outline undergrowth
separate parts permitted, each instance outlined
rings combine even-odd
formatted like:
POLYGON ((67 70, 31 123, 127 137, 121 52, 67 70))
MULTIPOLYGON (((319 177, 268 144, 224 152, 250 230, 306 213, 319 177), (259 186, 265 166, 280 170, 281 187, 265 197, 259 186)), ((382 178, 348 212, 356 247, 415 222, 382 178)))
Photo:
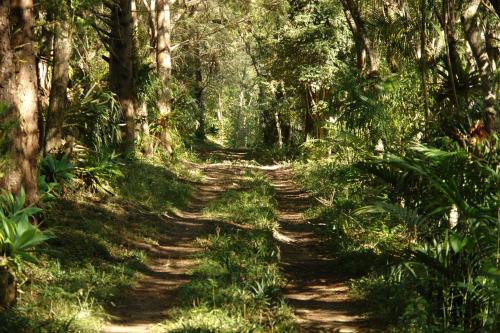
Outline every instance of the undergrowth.
POLYGON ((100 191, 77 182, 65 188, 64 194, 44 204, 43 228, 51 228, 56 237, 40 248, 38 265, 25 266, 24 274, 18 276, 19 294, 16 307, 0 315, 0 332, 39 333, 100 332, 103 324, 108 318, 107 311, 117 304, 123 291, 131 287, 147 267, 148 253, 138 243, 157 243, 162 233, 168 233, 168 226, 161 217, 162 213, 186 206, 191 194, 191 186, 180 178, 198 180, 199 175, 178 162, 168 162, 158 156, 147 160, 140 159, 117 162, 119 172, 114 172, 114 176, 106 179, 106 191, 100 191))
POLYGON ((317 156, 295 164, 296 180, 317 198, 318 204, 307 211, 306 216, 315 226, 319 236, 329 240, 332 252, 338 256, 345 272, 351 274, 351 293, 354 298, 361 299, 370 305, 373 315, 387 324, 387 331, 402 332, 498 332, 498 316, 500 312, 498 252, 499 247, 498 192, 499 173, 498 162, 498 146, 495 141, 468 148, 445 142, 433 146, 411 145, 404 152, 388 153, 371 156, 368 150, 354 151, 352 145, 327 153, 319 151, 317 156))
POLYGON ((184 305, 175 312, 170 320, 162 325, 162 332, 239 332, 297 332, 292 310, 286 303, 281 293, 281 289, 285 283, 279 268, 279 248, 273 237, 273 231, 277 226, 276 203, 273 197, 273 190, 267 179, 259 173, 248 172, 239 189, 226 191, 205 210, 207 216, 221 221, 213 235, 199 241, 204 250, 199 256, 199 265, 194 269, 192 280, 180 288, 180 295, 184 305))

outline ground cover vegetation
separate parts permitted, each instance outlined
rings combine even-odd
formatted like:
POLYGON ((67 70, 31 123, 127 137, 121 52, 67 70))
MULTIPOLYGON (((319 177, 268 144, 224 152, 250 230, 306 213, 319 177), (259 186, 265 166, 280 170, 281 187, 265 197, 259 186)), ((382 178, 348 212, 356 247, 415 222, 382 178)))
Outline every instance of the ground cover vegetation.
MULTIPOLYGON (((499 120, 500 8, 494 0, 229 0, 82 0, 0 1, 0 277, 0 332, 98 332, 119 292, 137 281, 149 258, 141 243, 157 244, 160 233, 166 232, 161 217, 189 205, 195 182, 202 181, 202 175, 186 162, 218 145, 251 152, 257 161, 268 164, 286 160, 294 167, 297 183, 318 200, 305 215, 316 227, 318 237, 329 242, 332 254, 345 259, 345 270, 353 272, 352 296, 372 302, 372 315, 383 318, 394 331, 425 332, 500 332, 500 213, 499 120)), ((269 183, 259 174, 250 174, 238 189, 223 195, 207 208, 207 214, 222 222, 216 234, 199 241, 204 251, 189 283, 181 288, 180 297, 185 303, 162 329, 168 332, 201 331, 293 331, 296 325, 280 291, 284 282, 279 267, 279 251, 272 235, 277 223, 276 206, 269 183)))

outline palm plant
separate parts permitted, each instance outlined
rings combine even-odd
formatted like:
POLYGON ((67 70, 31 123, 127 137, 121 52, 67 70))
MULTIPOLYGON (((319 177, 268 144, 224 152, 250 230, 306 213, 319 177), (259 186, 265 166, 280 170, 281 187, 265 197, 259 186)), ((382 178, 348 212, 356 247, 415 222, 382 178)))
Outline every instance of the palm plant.
POLYGON ((476 146, 474 152, 459 148, 448 151, 417 145, 404 156, 388 155, 381 159, 377 159, 361 166, 386 181, 395 195, 392 203, 380 202, 361 209, 359 213, 387 213, 392 219, 407 224, 411 240, 408 244, 402 265, 407 268, 408 275, 421 295, 425 297, 435 313, 442 313, 441 324, 443 329, 454 327, 467 330, 489 329, 498 330, 498 323, 495 319, 500 315, 500 269, 499 265, 500 241, 500 196, 498 190, 500 183, 500 167, 494 156, 498 156, 498 145, 490 143, 485 151, 476 146))

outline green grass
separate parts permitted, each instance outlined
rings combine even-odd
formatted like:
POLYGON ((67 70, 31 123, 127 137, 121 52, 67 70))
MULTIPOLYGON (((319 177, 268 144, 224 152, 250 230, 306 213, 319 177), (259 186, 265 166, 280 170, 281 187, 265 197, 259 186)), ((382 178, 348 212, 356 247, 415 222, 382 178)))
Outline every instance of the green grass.
POLYGON ((229 191, 223 194, 206 209, 207 215, 222 222, 214 235, 198 240, 204 249, 199 256, 199 265, 194 269, 191 281, 180 287, 179 294, 185 305, 172 314, 172 318, 161 326, 160 331, 169 333, 206 332, 297 332, 292 310, 285 302, 281 292, 286 282, 282 276, 279 267, 279 249, 272 232, 277 225, 276 206, 271 185, 262 175, 255 173, 247 173, 241 189, 229 191))
POLYGON ((105 309, 118 302, 121 294, 138 280, 146 267, 148 255, 138 243, 157 243, 159 235, 168 232, 168 227, 159 215, 164 212, 186 206, 191 194, 191 186, 183 178, 196 179, 197 174, 188 170, 180 163, 166 163, 160 158, 155 158, 151 161, 139 160, 128 161, 120 167, 124 176, 109 180, 110 187, 114 195, 91 193, 83 189, 69 192, 46 207, 43 226, 53 229, 57 237, 40 249, 38 265, 27 267, 23 273, 17 275, 20 293, 17 304, 14 308, 0 315, 0 332, 38 333, 99 332, 108 315, 105 309))
POLYGON ((314 160, 295 164, 295 177, 300 186, 322 200, 305 212, 305 217, 314 225, 317 236, 327 240, 332 254, 336 255, 342 273, 351 277, 350 288, 352 297, 365 303, 373 318, 378 319, 381 323, 397 325, 400 317, 404 314, 406 304, 411 301, 413 294, 394 278, 398 273, 390 271, 391 265, 398 261, 395 253, 401 253, 408 242, 406 229, 402 226, 378 217, 357 214, 357 210, 384 195, 383 189, 369 177, 361 173, 351 164, 334 159, 314 160))

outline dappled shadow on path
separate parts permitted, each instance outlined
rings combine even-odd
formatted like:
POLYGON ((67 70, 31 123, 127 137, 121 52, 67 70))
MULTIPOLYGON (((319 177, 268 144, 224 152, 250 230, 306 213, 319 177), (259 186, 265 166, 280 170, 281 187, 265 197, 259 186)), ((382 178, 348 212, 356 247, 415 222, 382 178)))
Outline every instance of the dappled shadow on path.
POLYGON ((129 245, 146 251, 150 259, 148 267, 142 271, 143 276, 137 284, 121 297, 119 303, 105 308, 111 317, 110 322, 102 332, 107 333, 125 332, 129 333, 140 332, 149 332, 149 327, 165 320, 172 309, 179 305, 177 294, 178 287, 189 281, 189 272, 196 263, 196 255, 200 249, 196 245, 196 239, 215 232, 216 227, 224 222, 211 220, 203 215, 203 210, 210 202, 227 189, 237 187, 237 183, 243 173, 241 168, 235 168, 228 165, 212 164, 198 164, 187 162, 189 168, 199 169, 203 175, 203 181, 189 183, 194 189, 189 202, 185 208, 166 214, 158 216, 160 227, 158 231, 159 244, 147 244, 143 242, 137 242, 129 245))
POLYGON ((281 254, 283 271, 290 282, 284 291, 290 304, 294 309, 302 332, 380 332, 373 321, 365 315, 366 310, 362 304, 349 299, 347 282, 351 277, 342 272, 336 259, 314 233, 313 226, 304 220, 303 212, 311 206, 311 200, 307 194, 297 190, 296 186, 291 180, 291 171, 284 168, 268 168, 265 172, 272 182, 276 190, 279 209, 279 233, 285 241, 281 243, 281 254))
MULTIPOLYGON (((314 233, 313 226, 304 220, 303 212, 311 206, 311 200, 307 194, 299 190, 291 180, 290 170, 275 166, 238 166, 222 163, 217 164, 193 164, 188 167, 200 169, 204 176, 204 181, 190 183, 194 188, 189 204, 185 208, 174 213, 160 215, 155 217, 158 224, 158 244, 147 244, 138 240, 129 246, 145 250, 152 259, 148 266, 142 269, 143 277, 138 284, 122 297, 120 303, 106 309, 113 319, 103 332, 148 332, 148 326, 164 321, 172 309, 178 305, 177 290, 179 286, 189 280, 189 270, 195 266, 195 254, 200 250, 196 245, 195 239, 212 233, 226 222, 209 220, 203 213, 203 208, 224 191, 237 188, 244 190, 240 186, 246 170, 251 168, 259 169, 269 177, 275 188, 279 211, 279 229, 275 236, 280 242, 282 268, 289 282, 284 291, 289 303, 294 309, 302 332, 378 332, 376 323, 366 316, 363 304, 354 301, 348 297, 347 280, 352 277, 339 268, 339 264, 327 248, 314 233)), ((244 151, 220 151, 213 152, 219 160, 241 160, 247 158, 244 151)), ((211 159, 208 151, 205 159, 211 159)))

